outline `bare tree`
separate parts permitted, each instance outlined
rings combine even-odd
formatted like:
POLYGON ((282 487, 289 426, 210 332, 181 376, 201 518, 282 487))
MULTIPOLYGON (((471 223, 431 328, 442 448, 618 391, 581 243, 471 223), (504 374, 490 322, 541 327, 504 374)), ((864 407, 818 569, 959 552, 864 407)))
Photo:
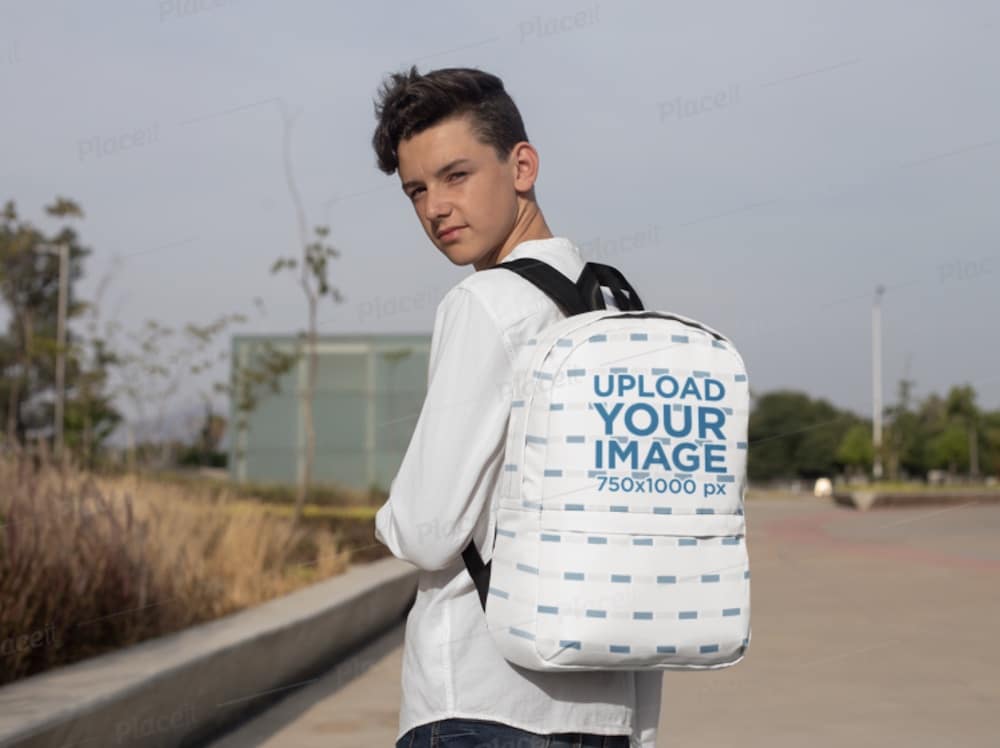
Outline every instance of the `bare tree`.
POLYGON ((293 528, 300 522, 308 489, 312 481, 315 452, 315 435, 313 419, 313 406, 318 365, 317 309, 320 298, 328 293, 337 304, 344 300, 338 289, 330 286, 328 280, 328 260, 340 256, 339 250, 324 241, 329 234, 329 226, 321 225, 314 227, 315 238, 310 241, 306 214, 301 195, 295 180, 291 151, 292 131, 298 113, 291 116, 283 99, 278 101, 283 121, 283 149, 286 178, 295 213, 297 231, 302 249, 301 258, 283 257, 275 261, 271 269, 272 275, 286 268, 292 270, 299 269, 299 283, 306 299, 308 311, 308 327, 306 333, 299 333, 299 351, 301 356, 303 337, 306 344, 307 367, 305 388, 300 391, 301 411, 304 415, 305 449, 304 469, 298 476, 295 506, 293 516, 293 528))
MULTIPOLYGON (((164 466, 169 460, 170 439, 163 438, 166 418, 181 389, 190 378, 212 368, 217 362, 228 358, 227 350, 218 351, 213 344, 230 326, 247 321, 247 317, 239 312, 221 316, 207 325, 186 324, 179 332, 152 319, 147 319, 142 327, 125 333, 129 346, 119 346, 116 359, 121 380, 115 392, 125 397, 132 405, 135 416, 129 424, 129 464, 135 468, 134 437, 136 423, 145 425, 144 441, 149 442, 151 438, 160 441, 159 463, 164 466)), ((115 332, 118 328, 113 322, 109 332, 115 332)))

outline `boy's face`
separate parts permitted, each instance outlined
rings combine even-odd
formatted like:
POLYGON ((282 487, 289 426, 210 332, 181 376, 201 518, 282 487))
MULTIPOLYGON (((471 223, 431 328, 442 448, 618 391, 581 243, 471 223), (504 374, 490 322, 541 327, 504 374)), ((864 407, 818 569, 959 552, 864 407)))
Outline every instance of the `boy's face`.
POLYGON ((457 265, 477 264, 501 248, 509 238, 516 223, 518 208, 515 180, 517 169, 513 159, 501 162, 492 146, 484 144, 475 137, 466 117, 454 117, 445 120, 399 143, 397 150, 399 176, 404 192, 410 200, 425 231, 435 246, 457 265))

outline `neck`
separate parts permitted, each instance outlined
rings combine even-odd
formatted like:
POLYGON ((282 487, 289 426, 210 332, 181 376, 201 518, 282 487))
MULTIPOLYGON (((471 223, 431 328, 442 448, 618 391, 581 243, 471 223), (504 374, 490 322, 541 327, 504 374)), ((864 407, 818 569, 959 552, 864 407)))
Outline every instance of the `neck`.
POLYGON ((501 261, 519 244, 526 241, 541 239, 553 238, 553 235, 546 223, 544 217, 535 201, 525 200, 519 207, 517 220, 513 229, 503 244, 498 248, 488 253, 473 265, 477 271, 492 267, 501 261))

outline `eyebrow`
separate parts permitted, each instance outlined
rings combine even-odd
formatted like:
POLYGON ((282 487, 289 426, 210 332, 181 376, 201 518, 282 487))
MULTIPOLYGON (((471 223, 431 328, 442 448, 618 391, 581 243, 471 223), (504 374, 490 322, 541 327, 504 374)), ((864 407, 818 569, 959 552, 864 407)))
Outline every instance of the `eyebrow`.
MULTIPOLYGON (((471 163, 471 160, 467 158, 459 158, 441 167, 434 175, 436 177, 440 177, 447 172, 457 166, 467 163, 471 163)), ((412 187, 422 184, 421 180, 409 180, 401 185, 403 191, 406 192, 412 187)))

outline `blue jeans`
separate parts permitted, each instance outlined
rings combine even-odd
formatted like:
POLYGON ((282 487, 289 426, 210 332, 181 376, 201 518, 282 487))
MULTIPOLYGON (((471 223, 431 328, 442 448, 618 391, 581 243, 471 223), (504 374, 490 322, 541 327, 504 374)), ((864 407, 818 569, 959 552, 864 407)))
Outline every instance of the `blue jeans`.
POLYGON ((570 733, 538 734, 496 722, 480 720, 451 718, 421 725, 410 730, 397 741, 395 748, 616 748, 629 748, 630 738, 626 735, 607 736, 583 733, 570 733))

